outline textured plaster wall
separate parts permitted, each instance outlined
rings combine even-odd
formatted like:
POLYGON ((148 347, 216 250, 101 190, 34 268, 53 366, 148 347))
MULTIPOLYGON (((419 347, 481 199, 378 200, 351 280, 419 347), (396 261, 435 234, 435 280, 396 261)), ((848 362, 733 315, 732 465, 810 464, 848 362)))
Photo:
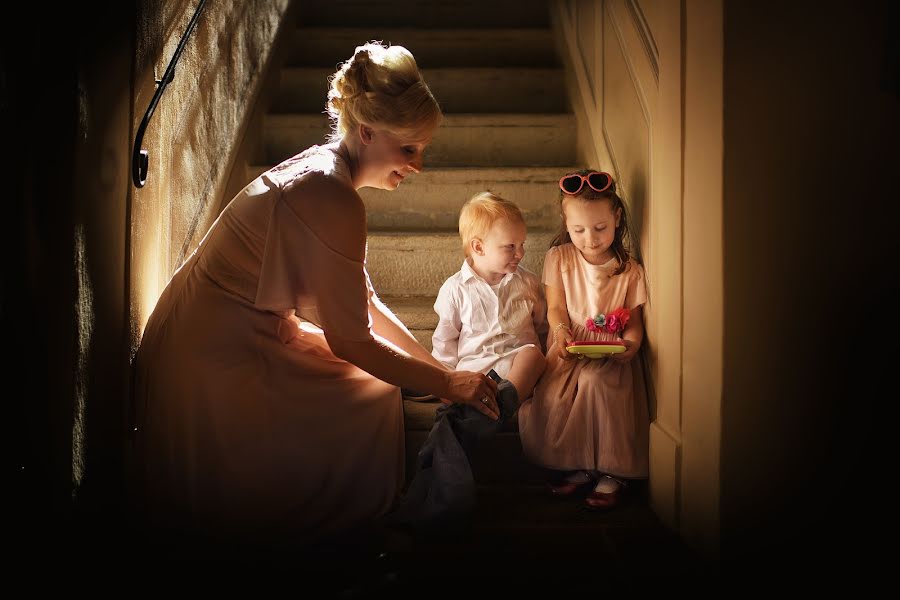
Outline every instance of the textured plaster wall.
MULTIPOLYGON (((208 1, 193 35, 183 52, 174 81, 167 88, 144 138, 143 148, 149 151, 149 174, 145 187, 134 191, 132 214, 132 242, 131 261, 133 344, 137 344, 141 331, 161 291, 174 271, 194 249, 218 213, 221 197, 227 188, 228 178, 279 30, 290 0, 250 0, 243 2, 208 1)), ((197 2, 143 2, 138 17, 135 80, 135 123, 136 128, 155 91, 154 78, 161 78, 195 10, 197 2)))

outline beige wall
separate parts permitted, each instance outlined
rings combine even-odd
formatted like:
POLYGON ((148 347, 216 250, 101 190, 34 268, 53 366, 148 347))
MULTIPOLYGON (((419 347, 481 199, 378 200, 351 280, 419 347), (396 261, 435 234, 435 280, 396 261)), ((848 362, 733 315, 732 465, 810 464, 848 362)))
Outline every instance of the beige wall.
POLYGON ((802 554, 829 560, 838 521, 848 549, 866 527, 878 526, 878 498, 863 500, 853 525, 841 521, 868 479, 881 473, 879 455, 887 451, 873 424, 890 367, 884 354, 869 352, 894 318, 881 319, 882 300, 893 296, 894 279, 882 270, 895 251, 895 187, 889 178, 898 160, 900 57, 895 43, 898 11, 885 3, 793 2, 752 3, 716 0, 559 0, 553 9, 580 132, 580 160, 614 170, 640 220, 641 249, 650 280, 651 301, 647 311, 647 353, 655 402, 651 435, 651 503, 660 517, 699 550, 742 566, 763 555, 778 562, 802 554), (865 316, 847 329, 840 325, 855 307, 865 316))

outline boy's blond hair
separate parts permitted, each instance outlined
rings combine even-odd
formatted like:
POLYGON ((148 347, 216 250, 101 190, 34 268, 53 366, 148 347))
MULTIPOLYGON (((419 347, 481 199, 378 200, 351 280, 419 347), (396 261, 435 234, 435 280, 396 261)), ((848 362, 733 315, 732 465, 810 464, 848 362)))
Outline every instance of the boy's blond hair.
POLYGON ((474 238, 484 239, 494 222, 501 218, 524 223, 524 217, 516 204, 489 192, 480 192, 471 197, 462 207, 459 219, 459 232, 466 256, 470 255, 470 243, 474 238))

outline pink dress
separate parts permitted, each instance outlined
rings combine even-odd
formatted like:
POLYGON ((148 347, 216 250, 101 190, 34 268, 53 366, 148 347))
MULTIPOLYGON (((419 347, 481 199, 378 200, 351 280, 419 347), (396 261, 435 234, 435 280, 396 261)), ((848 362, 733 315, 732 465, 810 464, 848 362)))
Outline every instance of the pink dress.
POLYGON ((136 359, 135 487, 138 500, 153 523, 187 526, 225 537, 268 540, 312 541, 356 526, 385 513, 395 501, 404 479, 404 429, 400 390, 334 356, 322 331, 351 340, 367 340, 371 335, 367 301, 373 291, 364 263, 347 257, 329 247, 327 235, 309 228, 300 217, 299 204, 324 200, 299 193, 285 194, 313 172, 327 173, 350 182, 348 165, 329 146, 314 147, 259 176, 229 203, 193 254, 173 276, 150 317, 136 359))
MULTIPOLYGON (((567 361, 559 358, 552 344, 552 329, 548 341, 548 363, 530 401, 524 402, 519 411, 519 430, 524 453, 535 463, 557 470, 594 470, 625 478, 645 478, 649 472, 649 426, 648 405, 638 357, 623 365, 606 359, 579 359, 567 361)), ((543 273, 544 284, 564 289, 574 340, 614 340, 617 334, 589 331, 585 326, 587 319, 623 306, 630 309, 643 305, 647 300, 643 269, 632 259, 628 269, 619 275, 609 278, 617 265, 616 258, 602 265, 590 265, 572 244, 568 243, 550 249, 546 254, 543 273)))

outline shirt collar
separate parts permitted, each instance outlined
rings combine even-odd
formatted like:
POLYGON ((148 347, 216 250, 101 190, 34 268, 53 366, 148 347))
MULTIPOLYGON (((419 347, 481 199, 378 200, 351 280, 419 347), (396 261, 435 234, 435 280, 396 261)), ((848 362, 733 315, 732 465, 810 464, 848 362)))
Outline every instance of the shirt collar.
MULTIPOLYGON (((462 282, 466 283, 473 279, 485 283, 486 285, 490 285, 480 276, 473 270, 467 259, 463 263, 461 270, 462 278, 462 282)), ((498 284, 502 286, 514 277, 519 277, 520 275, 521 264, 515 272, 506 274, 498 284)))

